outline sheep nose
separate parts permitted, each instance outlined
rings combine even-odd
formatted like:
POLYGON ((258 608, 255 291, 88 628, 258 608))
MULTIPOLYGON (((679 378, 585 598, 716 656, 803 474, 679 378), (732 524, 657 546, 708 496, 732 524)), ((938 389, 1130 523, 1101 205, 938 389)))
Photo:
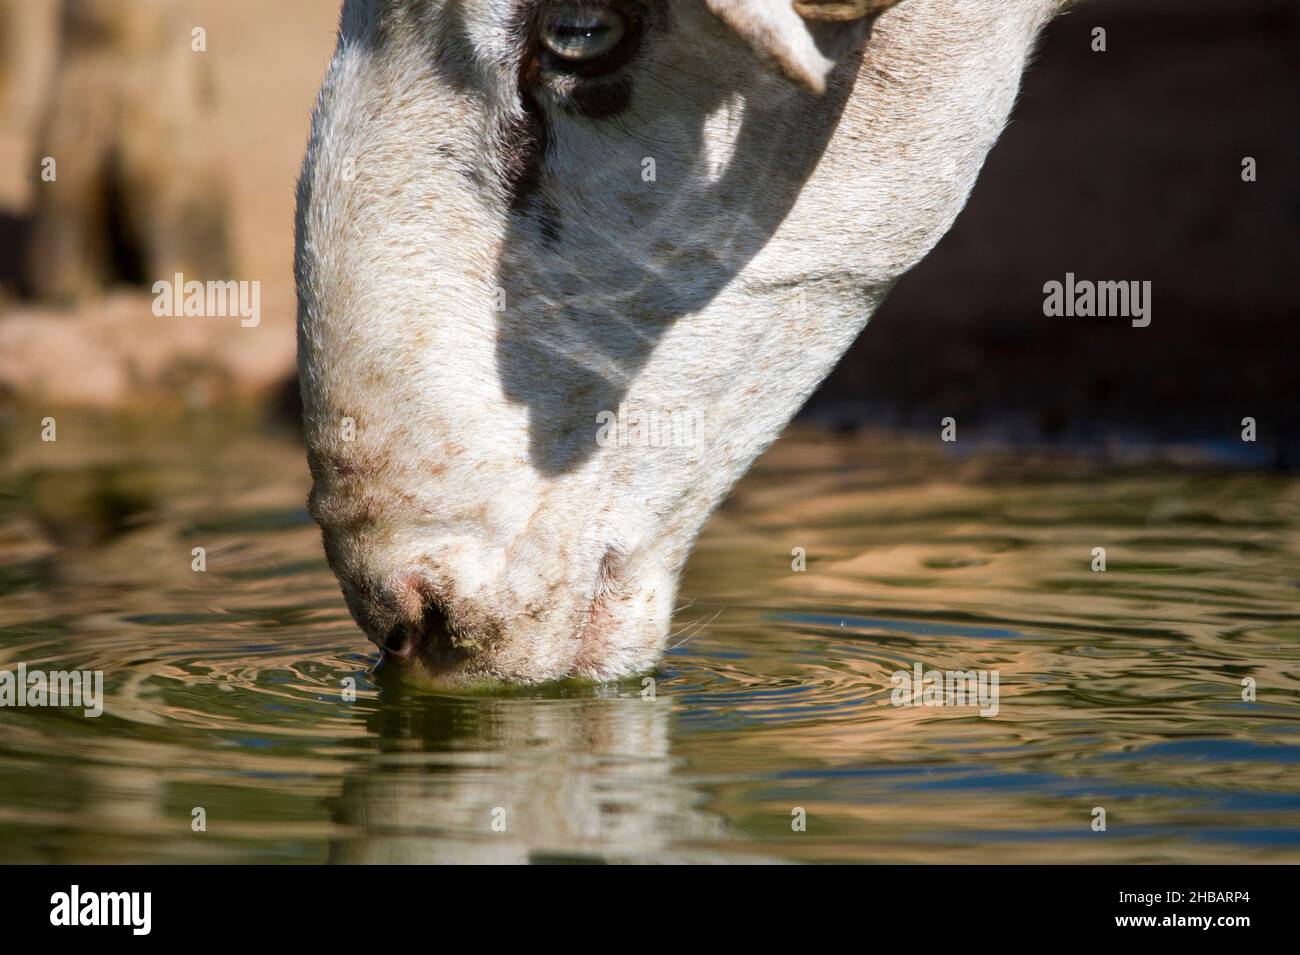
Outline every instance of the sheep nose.
POLYGON ((436 604, 430 603, 425 606, 419 620, 400 622, 391 627, 380 644, 386 655, 399 662, 405 663, 418 656, 436 656, 452 649, 464 649, 459 641, 454 639, 449 628, 446 613, 436 604))

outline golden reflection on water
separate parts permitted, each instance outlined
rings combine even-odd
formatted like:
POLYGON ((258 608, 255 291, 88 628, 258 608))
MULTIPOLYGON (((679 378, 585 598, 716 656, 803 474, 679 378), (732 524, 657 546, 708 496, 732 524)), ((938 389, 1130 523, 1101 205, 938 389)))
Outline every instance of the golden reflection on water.
POLYGON ((504 861, 602 859, 622 861, 1235 862, 1300 860, 1300 481, 1294 475, 1235 472, 1188 461, 1143 464, 1042 452, 960 451, 888 434, 846 438, 797 431, 780 441, 709 526, 685 579, 678 635, 648 700, 638 679, 614 687, 559 686, 456 698, 417 694, 370 672, 374 654, 348 618, 303 509, 307 481, 297 441, 238 421, 62 421, 56 445, 5 437, 0 474, 0 667, 103 669, 108 697, 103 717, 87 720, 71 710, 0 709, 0 861, 504 861), (919 663, 930 669, 999 671, 999 714, 989 719, 966 707, 894 707, 890 675, 919 663), (192 547, 206 547, 208 571, 191 571, 192 547), (206 810, 207 831, 191 831, 193 808, 206 810), (1095 547, 1106 548, 1107 572, 1092 571, 1095 547), (807 832, 791 831, 794 809, 807 812, 807 832), (1107 831, 1091 830, 1095 807, 1106 809, 1107 831), (806 572, 791 570, 794 548, 807 552, 806 572), (1256 680, 1258 700, 1242 701, 1245 677, 1256 680))

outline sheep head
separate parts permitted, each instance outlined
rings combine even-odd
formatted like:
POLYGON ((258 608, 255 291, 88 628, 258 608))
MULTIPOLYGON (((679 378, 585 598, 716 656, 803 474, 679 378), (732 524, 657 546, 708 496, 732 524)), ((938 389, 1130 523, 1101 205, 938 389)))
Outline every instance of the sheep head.
POLYGON ((904 0, 900 3, 766 0, 346 0, 338 46, 320 97, 299 189, 296 262, 304 423, 314 484, 309 504, 353 617, 403 674, 434 681, 614 678, 651 668, 666 644, 683 564, 709 515, 840 358, 895 281, 937 241, 957 214, 1010 110, 1035 33, 1057 0, 904 0))

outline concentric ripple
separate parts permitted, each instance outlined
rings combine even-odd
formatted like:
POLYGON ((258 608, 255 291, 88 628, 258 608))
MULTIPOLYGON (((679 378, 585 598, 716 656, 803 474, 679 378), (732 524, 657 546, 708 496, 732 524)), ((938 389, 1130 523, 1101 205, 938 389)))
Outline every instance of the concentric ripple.
POLYGON ((792 435, 781 442, 710 524, 685 580, 671 649, 656 674, 610 686, 568 684, 455 697, 419 694, 388 680, 347 615, 304 509, 306 470, 296 441, 238 421, 92 422, 55 448, 10 442, 0 470, 0 668, 103 671, 104 715, 54 708, 0 708, 0 861, 331 861, 728 860, 1233 862, 1300 859, 1300 481, 1290 475, 1238 472, 1187 460, 1126 464, 1065 454, 948 453, 900 438, 792 435), (901 677, 930 672, 997 675, 996 708, 897 697, 901 677))

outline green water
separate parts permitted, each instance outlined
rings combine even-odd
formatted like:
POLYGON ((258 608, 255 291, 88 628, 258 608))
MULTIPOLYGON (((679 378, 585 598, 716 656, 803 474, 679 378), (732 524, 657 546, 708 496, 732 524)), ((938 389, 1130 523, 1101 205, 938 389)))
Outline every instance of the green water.
POLYGON ((653 679, 603 687, 566 685, 466 697, 420 695, 373 671, 376 655, 349 619, 304 510, 306 471, 296 439, 246 420, 59 419, 57 442, 40 442, 40 415, 10 418, 0 440, 0 668, 102 670, 104 715, 90 719, 75 709, 0 707, 0 862, 702 861, 1037 862, 1300 862, 1300 478, 1233 470, 1185 458, 1137 463, 1053 453, 948 448, 913 438, 794 433, 779 443, 710 524, 685 578, 673 646, 653 679), (915 667, 999 673, 997 715, 969 706, 894 706, 891 675, 915 667), (206 548, 207 571, 193 571, 192 548, 206 548), (806 571, 792 571, 793 549, 806 551, 806 571), (1106 572, 1093 570, 1096 547, 1106 548, 1106 572))

